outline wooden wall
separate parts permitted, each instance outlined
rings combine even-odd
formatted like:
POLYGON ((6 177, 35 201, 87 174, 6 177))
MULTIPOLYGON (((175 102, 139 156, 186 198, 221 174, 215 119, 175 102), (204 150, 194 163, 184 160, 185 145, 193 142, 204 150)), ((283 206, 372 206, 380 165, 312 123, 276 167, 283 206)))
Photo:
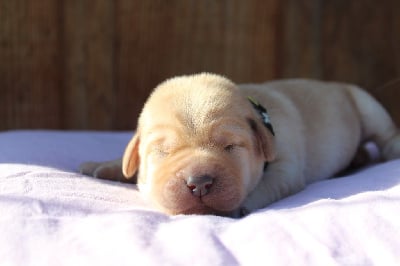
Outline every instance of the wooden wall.
POLYGON ((135 128, 136 117, 145 99, 156 84, 171 76, 206 71, 224 74, 237 82, 259 82, 272 79, 292 77, 305 77, 353 82, 366 88, 383 102, 400 123, 400 2, 395 0, 329 0, 173 0, 169 1, 161 0, 0 0, 0 130, 23 128, 124 130, 135 128))

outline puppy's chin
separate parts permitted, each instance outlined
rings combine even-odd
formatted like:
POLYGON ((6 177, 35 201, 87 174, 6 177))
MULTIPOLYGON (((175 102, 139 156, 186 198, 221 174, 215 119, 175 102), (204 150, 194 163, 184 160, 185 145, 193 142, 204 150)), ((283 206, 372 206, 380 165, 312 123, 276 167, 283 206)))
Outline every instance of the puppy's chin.
POLYGON ((226 161, 220 160, 216 158, 192 158, 188 160, 184 160, 179 164, 176 160, 171 160, 171 164, 167 162, 159 166, 159 170, 156 170, 151 183, 150 197, 163 212, 174 215, 179 214, 212 214, 225 216, 239 207, 245 197, 245 192, 241 175, 241 170, 236 166, 226 165, 226 161), (191 175, 191 171, 195 171, 199 174, 207 174, 213 176, 213 183, 205 195, 200 196, 196 196, 188 186, 186 181, 189 174, 191 175))

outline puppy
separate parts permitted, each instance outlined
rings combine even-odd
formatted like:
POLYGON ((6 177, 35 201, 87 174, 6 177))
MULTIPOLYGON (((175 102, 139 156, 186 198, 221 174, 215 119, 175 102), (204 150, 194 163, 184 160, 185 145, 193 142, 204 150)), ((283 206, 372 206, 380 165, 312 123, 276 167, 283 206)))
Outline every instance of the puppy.
POLYGON ((361 145, 367 141, 374 141, 380 150, 383 161, 400 157, 400 134, 385 109, 367 93, 353 85, 306 80, 285 80, 259 84, 236 85, 227 79, 217 75, 204 73, 195 75, 172 78, 159 85, 146 102, 138 121, 137 131, 127 146, 122 160, 99 163, 86 163, 81 166, 81 172, 101 178, 116 180, 126 177, 137 180, 139 190, 147 195, 158 208, 168 214, 210 214, 235 216, 248 213, 301 190, 309 183, 332 177, 351 163, 361 145))

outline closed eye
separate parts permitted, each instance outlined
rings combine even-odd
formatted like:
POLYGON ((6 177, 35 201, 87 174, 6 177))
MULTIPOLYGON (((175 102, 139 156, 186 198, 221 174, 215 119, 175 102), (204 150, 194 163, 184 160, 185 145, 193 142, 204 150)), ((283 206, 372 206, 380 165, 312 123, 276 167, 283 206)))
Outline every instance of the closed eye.
POLYGON ((232 152, 236 147, 236 145, 234 144, 229 144, 230 145, 227 145, 224 147, 224 151, 228 152, 232 152))

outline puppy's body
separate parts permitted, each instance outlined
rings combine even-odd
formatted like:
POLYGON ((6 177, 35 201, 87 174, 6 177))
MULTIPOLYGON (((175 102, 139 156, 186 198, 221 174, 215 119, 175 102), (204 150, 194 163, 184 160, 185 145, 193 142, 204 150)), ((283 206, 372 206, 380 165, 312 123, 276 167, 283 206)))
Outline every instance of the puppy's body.
MULTIPOLYGON (((125 176, 130 177, 138 170, 138 183, 140 190, 149 195, 159 208, 170 214, 189 213, 213 213, 227 215, 237 211, 248 212, 264 207, 272 202, 301 190, 308 183, 331 177, 348 166, 362 143, 368 140, 376 141, 384 159, 400 158, 400 138, 391 119, 384 109, 365 92, 351 85, 307 80, 288 80, 259 84, 249 84, 238 87, 226 79, 216 75, 201 74, 175 78, 162 83, 152 94, 143 109, 135 136, 127 147, 122 163, 122 169, 125 176), (249 96, 267 109, 274 131, 263 125, 262 115, 255 110, 247 98, 249 96), (270 163, 264 172, 265 162, 270 163)), ((99 164, 95 163, 83 164, 82 172, 105 178, 118 178, 121 174, 121 161, 99 164)))
MULTIPOLYGON (((303 189, 306 184, 331 177, 349 166, 357 151, 365 141, 373 140, 382 148, 387 144, 390 138, 396 135, 396 129, 386 111, 373 99, 363 91, 356 87, 348 84, 332 83, 309 80, 286 80, 257 85, 242 85, 243 92, 256 98, 268 108, 276 134, 275 139, 276 158, 265 173, 259 184, 257 189, 250 194, 242 206, 249 210, 260 208, 283 197, 303 189)), ((398 141, 396 154, 383 154, 386 160, 399 156, 399 144, 398 141)))

